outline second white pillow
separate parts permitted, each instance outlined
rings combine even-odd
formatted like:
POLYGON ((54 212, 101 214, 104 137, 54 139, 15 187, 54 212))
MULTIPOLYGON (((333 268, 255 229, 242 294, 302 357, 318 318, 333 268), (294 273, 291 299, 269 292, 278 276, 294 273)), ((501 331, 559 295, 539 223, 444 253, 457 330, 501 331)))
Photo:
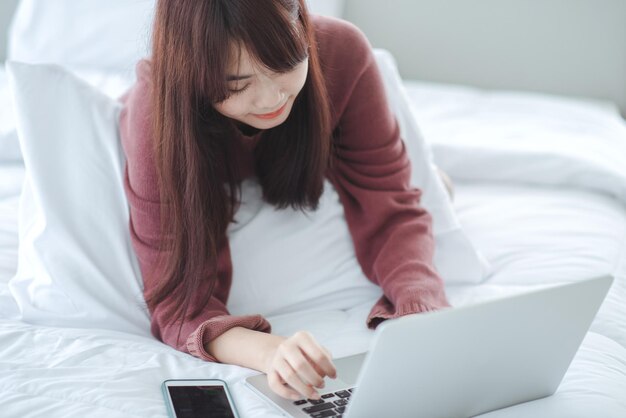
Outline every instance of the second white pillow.
POLYGON ((118 134, 118 118, 121 107, 120 103, 101 93, 66 70, 56 65, 40 65, 9 62, 7 67, 13 98, 18 133, 26 171, 19 207, 19 245, 17 274, 9 281, 9 288, 20 310, 21 319, 27 322, 50 326, 111 329, 150 336, 148 312, 144 309, 141 278, 130 240, 128 207, 123 188, 124 157, 118 134))

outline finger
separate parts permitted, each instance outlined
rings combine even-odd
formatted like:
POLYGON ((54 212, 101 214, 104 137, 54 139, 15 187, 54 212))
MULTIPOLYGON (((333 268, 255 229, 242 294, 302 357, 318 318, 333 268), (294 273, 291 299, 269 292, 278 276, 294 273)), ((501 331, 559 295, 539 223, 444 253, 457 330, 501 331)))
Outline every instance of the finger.
POLYGON ((298 334, 299 340, 299 345, 304 352, 314 363, 320 367, 323 372, 323 376, 327 375, 334 378, 336 377, 336 369, 332 361, 332 357, 329 351, 318 344, 310 333, 302 332, 304 333, 298 334))
POLYGON ((323 376, 324 377, 327 375, 323 369, 313 360, 303 351, 302 352, 302 353, 309 362, 319 376, 323 376))
POLYGON ((302 349, 309 358, 322 369, 324 375, 327 375, 332 377, 336 377, 336 369, 332 361, 332 355, 328 350, 320 345, 310 333, 306 332, 302 332, 297 336, 303 340, 302 349))
POLYGON ((307 398, 320 399, 320 396, 317 392, 312 386, 307 384, 300 378, 295 370, 291 367, 287 361, 283 358, 279 363, 276 370, 282 379, 293 389, 303 396, 307 398))
POLYGON ((304 382, 310 385, 318 387, 322 387, 324 382, 323 377, 324 373, 318 373, 304 353, 298 345, 295 345, 284 351, 285 359, 296 372, 304 382))
POLYGON ((274 370, 267 374, 268 383, 269 387, 276 393, 280 396, 287 399, 297 400, 303 397, 296 391, 285 385, 285 383, 279 375, 277 371, 274 370))

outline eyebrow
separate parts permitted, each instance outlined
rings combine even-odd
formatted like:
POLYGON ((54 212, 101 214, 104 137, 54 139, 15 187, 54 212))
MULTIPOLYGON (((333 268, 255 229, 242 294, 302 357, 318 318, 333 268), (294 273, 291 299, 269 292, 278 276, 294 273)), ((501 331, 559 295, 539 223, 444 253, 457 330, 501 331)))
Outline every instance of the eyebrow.
POLYGON ((236 76, 234 75, 231 75, 227 76, 227 81, 234 81, 247 79, 252 77, 252 75, 240 75, 236 76))

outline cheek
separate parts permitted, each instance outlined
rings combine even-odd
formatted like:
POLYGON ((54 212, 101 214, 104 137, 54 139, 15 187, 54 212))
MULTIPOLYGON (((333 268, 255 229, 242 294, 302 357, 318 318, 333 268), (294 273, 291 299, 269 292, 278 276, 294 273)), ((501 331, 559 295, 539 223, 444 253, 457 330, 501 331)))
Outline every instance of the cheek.
POLYGON ((242 98, 232 97, 214 106, 217 111, 223 115, 233 118, 246 113, 247 108, 245 102, 242 98))

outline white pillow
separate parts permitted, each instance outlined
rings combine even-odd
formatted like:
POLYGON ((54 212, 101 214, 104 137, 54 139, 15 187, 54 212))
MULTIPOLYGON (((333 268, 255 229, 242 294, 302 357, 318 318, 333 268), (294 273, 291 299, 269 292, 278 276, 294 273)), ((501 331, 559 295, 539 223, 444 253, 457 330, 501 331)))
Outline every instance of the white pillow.
POLYGON ((21 319, 27 322, 52 326, 111 329, 149 336, 150 325, 148 312, 144 307, 141 277, 131 244, 129 230, 129 212, 123 186, 124 156, 118 135, 118 120, 121 104, 100 92, 59 66, 8 62, 7 67, 12 94, 17 128, 26 171, 19 207, 19 244, 17 273, 9 282, 9 289, 21 311, 21 319))
POLYGON ((388 51, 381 49, 374 49, 374 54, 383 78, 388 101, 400 126, 401 134, 412 164, 411 181, 412 185, 422 190, 421 204, 431 213, 433 220, 433 231, 436 241, 434 264, 446 283, 480 283, 489 272, 489 264, 473 245, 459 223, 451 201, 433 162, 432 153, 429 144, 425 141, 411 108, 411 103, 398 71, 394 58, 388 51))
POLYGON ((21 0, 18 5, 9 30, 7 60, 35 63, 55 63, 71 69, 93 69, 132 72, 137 61, 148 54, 151 24, 153 17, 155 0, 21 0))

